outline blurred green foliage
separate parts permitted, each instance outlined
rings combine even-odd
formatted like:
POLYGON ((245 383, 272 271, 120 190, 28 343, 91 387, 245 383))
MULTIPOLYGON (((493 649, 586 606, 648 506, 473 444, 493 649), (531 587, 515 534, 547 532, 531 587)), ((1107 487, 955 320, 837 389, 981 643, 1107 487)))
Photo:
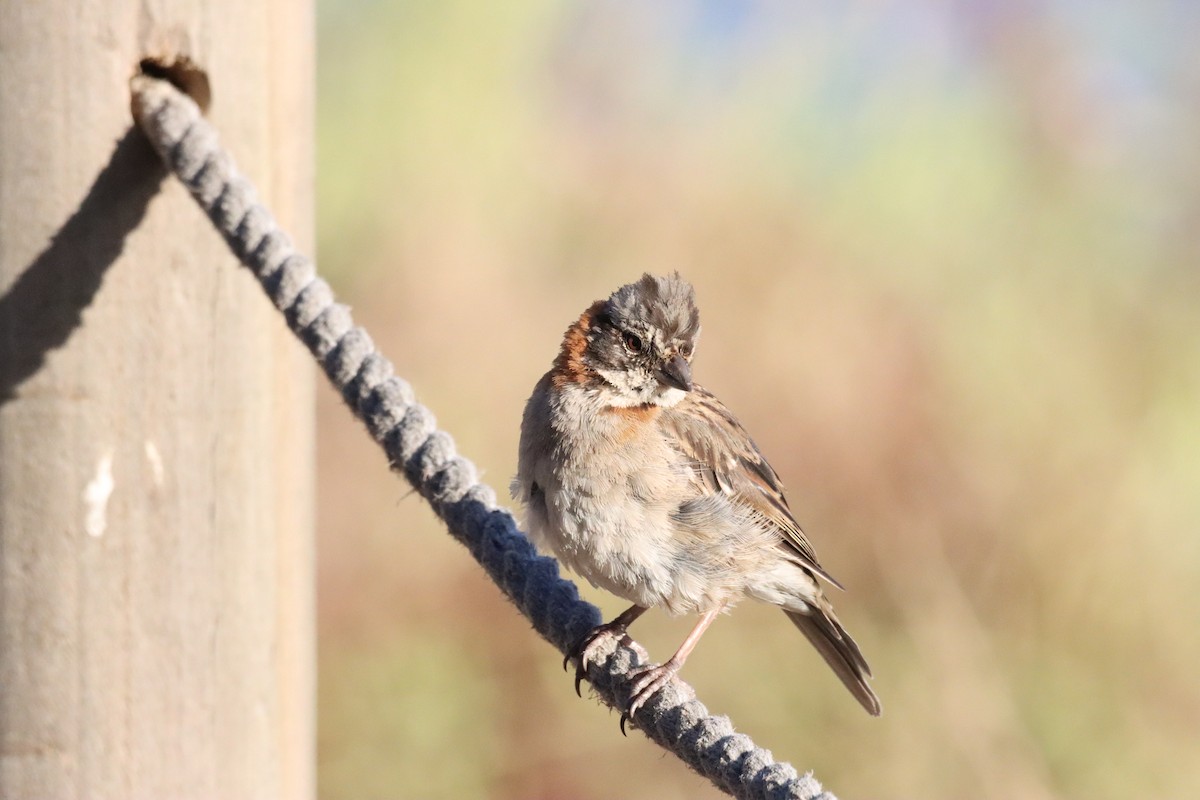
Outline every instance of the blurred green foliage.
MULTIPOLYGON (((745 605, 713 627, 683 672, 711 708, 843 797, 1103 798, 1200 796, 1200 694, 1193 667, 1200 662, 1200 302, 1200 51, 1194 46, 1200 11, 1180 2, 1109 8, 1068 0, 1039 4, 661 2, 404 2, 327 0, 319 5, 318 230, 320 263, 407 379, 501 493, 514 469, 520 409, 568 323, 591 301, 645 271, 680 270, 696 284, 705 326, 695 374, 737 412, 789 485, 791 502, 826 564, 851 590, 832 599, 874 666, 885 716, 867 719, 778 613, 745 605)), ((321 431, 319 784, 322 798, 419 797, 708 797, 717 791, 636 735, 622 740, 613 715, 575 697, 559 662, 393 475, 330 393, 323 394, 321 431)), ((689 623, 652 613, 634 631, 662 659, 674 650, 689 623)), ((612 615, 622 602, 587 588, 587 596, 612 615)))

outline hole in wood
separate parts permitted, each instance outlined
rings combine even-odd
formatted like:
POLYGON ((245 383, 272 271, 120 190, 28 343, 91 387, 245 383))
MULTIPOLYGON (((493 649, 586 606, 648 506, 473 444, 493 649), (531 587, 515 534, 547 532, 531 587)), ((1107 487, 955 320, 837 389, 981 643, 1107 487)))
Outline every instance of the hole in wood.
POLYGON ((138 65, 140 73, 152 77, 166 80, 193 99, 204 114, 208 110, 211 100, 211 93, 207 74, 187 56, 179 56, 171 58, 148 57, 141 60, 138 65))

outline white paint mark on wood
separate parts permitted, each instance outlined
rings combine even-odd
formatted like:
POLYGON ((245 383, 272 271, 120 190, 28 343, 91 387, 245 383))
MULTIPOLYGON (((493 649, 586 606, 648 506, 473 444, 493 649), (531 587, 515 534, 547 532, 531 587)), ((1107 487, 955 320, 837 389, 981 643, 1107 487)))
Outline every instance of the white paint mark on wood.
POLYGON ((161 488, 164 483, 164 467, 161 455, 158 450, 156 444, 151 440, 146 440, 144 447, 145 454, 150 466, 155 486, 161 488))
POLYGON ((100 458, 96 473, 86 486, 83 495, 85 507, 85 530, 91 537, 99 537, 103 535, 107 526, 107 505, 115 486, 112 470, 113 457, 111 451, 106 453, 100 458))

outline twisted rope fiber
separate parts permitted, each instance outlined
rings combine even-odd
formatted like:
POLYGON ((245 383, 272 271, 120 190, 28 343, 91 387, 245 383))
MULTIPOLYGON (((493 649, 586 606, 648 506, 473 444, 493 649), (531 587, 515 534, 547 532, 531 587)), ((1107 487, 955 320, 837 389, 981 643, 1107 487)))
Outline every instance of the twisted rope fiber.
MULTIPOLYGON (((409 384, 393 374, 393 365, 377 351, 365 330, 355 326, 347 307, 336 303, 329 285, 317 275, 313 261, 297 252, 270 212, 258 202, 254 188, 241 174, 194 102, 168 82, 142 75, 132 79, 134 117, 165 163, 185 185, 225 239, 235 256, 255 274, 269 297, 284 314, 289 327, 310 350, 342 397, 385 451, 391 463, 432 506, 451 531, 540 634, 564 653, 602 619, 596 607, 580 599, 575 585, 560 577, 554 559, 538 556, 509 513, 498 506, 494 490, 478 481, 474 464, 457 454, 451 437, 436 427, 434 415, 416 400, 409 384)), ((727 717, 710 715, 687 683, 675 679, 635 715, 634 721, 645 734, 723 790, 739 798, 835 800, 810 774, 800 775, 790 764, 779 762, 745 735, 736 733, 727 717)), ((588 665, 587 676, 601 699, 612 708, 623 708, 629 696, 628 679, 631 668, 648 662, 647 652, 638 645, 620 645, 611 638, 600 646, 601 657, 588 665)))

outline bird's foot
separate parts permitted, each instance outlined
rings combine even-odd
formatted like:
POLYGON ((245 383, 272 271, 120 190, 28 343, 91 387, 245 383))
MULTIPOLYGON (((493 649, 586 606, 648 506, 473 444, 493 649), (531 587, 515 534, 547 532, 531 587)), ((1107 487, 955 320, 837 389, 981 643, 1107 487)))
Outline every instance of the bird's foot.
POLYGON ((681 663, 674 658, 660 665, 649 665, 635 669, 632 674, 631 695, 628 707, 621 715, 620 726, 622 734, 626 735, 626 725, 637 711, 641 707, 658 691, 674 677, 681 667, 681 663))
POLYGON ((592 656, 592 652, 605 637, 616 636, 619 641, 627 639, 627 625, 621 619, 595 626, 568 652, 563 661, 563 667, 565 671, 571 661, 575 661, 576 671, 574 684, 577 695, 581 697, 581 684, 586 676, 586 666, 592 656))

